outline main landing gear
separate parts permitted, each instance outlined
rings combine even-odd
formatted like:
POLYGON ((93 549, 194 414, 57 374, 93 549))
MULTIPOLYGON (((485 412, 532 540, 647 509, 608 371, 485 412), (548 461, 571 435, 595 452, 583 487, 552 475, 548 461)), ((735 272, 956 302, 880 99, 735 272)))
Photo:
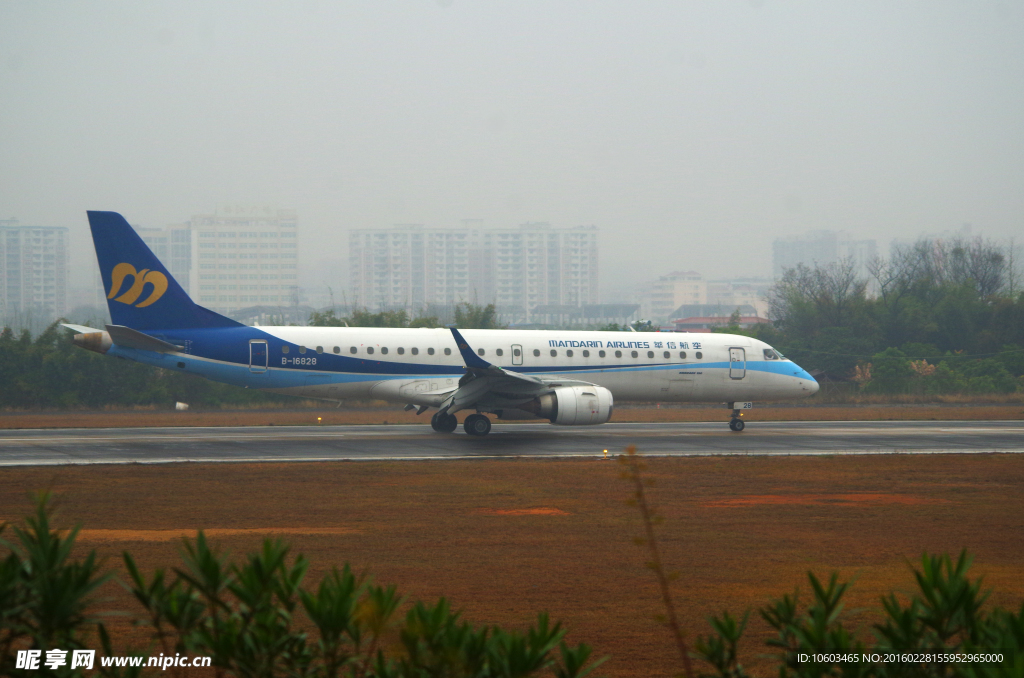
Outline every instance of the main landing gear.
MULTIPOLYGON (((485 436, 491 431, 491 421, 487 416, 477 413, 467 416, 464 422, 464 429, 467 434, 477 436, 485 436)), ((431 426, 435 431, 445 433, 450 433, 454 432, 458 425, 456 416, 452 414, 442 414, 439 412, 434 414, 431 420, 431 426)))
POLYGON ((458 427, 458 422, 456 416, 452 414, 442 414, 439 412, 433 415, 431 421, 431 426, 436 432, 451 433, 458 427))
POLYGON ((491 431, 491 424, 490 419, 486 416, 478 413, 467 416, 464 422, 464 429, 467 434, 478 436, 485 436, 491 431))

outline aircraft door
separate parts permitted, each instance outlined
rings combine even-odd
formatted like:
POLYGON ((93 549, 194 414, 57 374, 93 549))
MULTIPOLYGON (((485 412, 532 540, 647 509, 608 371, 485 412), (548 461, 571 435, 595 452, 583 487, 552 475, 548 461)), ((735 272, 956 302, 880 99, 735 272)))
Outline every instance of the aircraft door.
POLYGON ((265 373, 268 368, 268 345, 266 340, 250 340, 249 344, 250 352, 250 372, 255 373, 265 373))
POLYGON ((523 350, 521 345, 515 344, 517 345, 512 345, 512 366, 519 366, 523 365, 523 350))
POLYGON ((745 359, 745 349, 738 347, 732 347, 728 349, 730 362, 729 373, 730 379, 737 380, 742 379, 746 376, 745 359))

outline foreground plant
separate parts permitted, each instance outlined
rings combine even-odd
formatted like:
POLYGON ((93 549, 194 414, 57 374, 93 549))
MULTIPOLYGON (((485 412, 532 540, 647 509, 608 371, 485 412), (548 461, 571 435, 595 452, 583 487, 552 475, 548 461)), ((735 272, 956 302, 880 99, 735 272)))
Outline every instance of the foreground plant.
MULTIPOLYGON (((38 650, 43 657, 50 650, 71 651, 92 648, 97 640, 106 654, 112 654, 108 634, 103 624, 89 611, 95 604, 95 591, 111 577, 103 572, 94 550, 81 560, 72 559, 71 554, 79 529, 78 527, 65 534, 51 528, 50 493, 42 493, 36 496, 36 512, 24 520, 24 526, 13 526, 13 541, 0 537, 0 546, 8 551, 0 564, 0 676, 39 676, 39 670, 17 669, 15 657, 18 650, 38 650)), ((78 676, 84 674, 67 664, 46 673, 59 676, 78 676)), ((111 669, 98 671, 99 676, 138 676, 138 671, 111 669)), ((0 528, 0 534, 9 527, 5 522, 0 528)))
MULTIPOLYGON (((919 569, 912 569, 918 589, 905 600, 892 593, 882 598, 882 622, 872 626, 870 644, 845 625, 843 598, 851 586, 834 572, 826 582, 808 572, 811 595, 805 606, 797 593, 782 596, 759 610, 760 616, 775 633, 765 644, 773 650, 778 678, 866 677, 899 678, 1024 678, 1024 602, 1017 614, 997 608, 987 610, 984 605, 990 593, 982 590, 982 581, 968 576, 972 559, 964 550, 955 561, 948 555, 922 555, 919 569)), ((740 661, 739 645, 751 613, 750 609, 738 618, 727 612, 709 619, 712 633, 696 638, 691 652, 676 611, 670 583, 679 577, 665 569, 654 529, 664 521, 651 504, 646 491, 655 484, 643 475, 647 465, 632 445, 619 460, 623 467, 622 477, 630 482, 632 490, 628 504, 638 508, 646 536, 634 540, 651 554, 646 566, 656 575, 666 613, 660 620, 669 628, 681 659, 682 675, 694 677, 690 656, 704 660, 714 671, 697 674, 704 678, 746 678, 751 675, 740 661)))
POLYGON ((654 486, 654 480, 643 476, 646 465, 635 446, 631 445, 626 448, 626 454, 619 457, 619 463, 624 467, 621 476, 632 485, 632 493, 626 504, 636 507, 640 514, 644 529, 644 536, 635 538, 635 543, 646 548, 651 559, 644 564, 652 571, 656 577, 666 614, 657 618, 671 631, 673 641, 680 656, 686 678, 693 678, 694 674, 690 658, 690 653, 685 634, 678 619, 670 583, 679 579, 678 573, 667 571, 662 559, 654 528, 663 522, 663 518, 651 504, 647 498, 646 488, 654 486))
POLYGON ((124 557, 131 579, 131 590, 148 613, 147 623, 164 654, 211 655, 219 676, 329 676, 391 678, 429 676, 504 677, 533 676, 548 672, 560 678, 583 678, 601 662, 588 663, 592 650, 583 643, 572 648, 563 641, 566 631, 543 614, 524 634, 495 627, 473 627, 442 598, 435 605, 416 601, 400 623, 395 618, 404 601, 394 586, 380 586, 353 573, 348 565, 327 575, 313 592, 301 588, 309 563, 302 555, 289 559, 289 547, 280 541, 265 541, 261 551, 234 565, 212 549, 201 531, 194 541, 186 542, 182 569, 158 570, 147 580, 128 553, 124 557), (391 641, 396 631, 401 651, 391 641), (312 634, 304 621, 310 622, 315 630, 312 634))
MULTIPOLYGON (((882 621, 872 627, 873 643, 861 642, 843 621, 843 597, 850 587, 833 573, 826 584, 810 572, 811 598, 804 608, 797 594, 783 596, 760 610, 760 615, 776 633, 766 644, 777 651, 778 676, 890 676, 934 677, 962 676, 966 678, 1024 676, 1024 604, 1017 614, 997 608, 985 611, 984 603, 989 594, 982 591, 980 580, 968 577, 971 558, 963 551, 955 562, 947 555, 922 555, 919 569, 913 569, 918 589, 904 602, 893 593, 882 598, 882 621), (973 656, 982 660, 964 661, 973 656)), ((715 632, 696 641, 696 654, 714 667, 715 672, 709 675, 736 678, 747 675, 737 658, 737 648, 745 622, 738 625, 728 613, 710 620, 715 632)))
MULTIPOLYGON (((534 676, 584 678, 605 660, 591 661, 592 648, 584 644, 571 646, 564 642, 566 631, 543 612, 526 632, 470 624, 442 598, 434 604, 415 602, 400 621, 398 617, 404 601, 394 586, 380 586, 353 573, 348 565, 331 571, 312 591, 302 586, 310 563, 301 555, 290 557, 290 548, 281 541, 265 541, 260 551, 235 564, 212 548, 201 531, 194 540, 185 540, 181 568, 159 569, 147 578, 129 553, 124 554, 130 590, 147 614, 138 623, 151 631, 154 653, 211 657, 215 675, 245 678, 295 676, 354 678, 419 678, 448 676, 463 678, 524 678, 534 676)), ((82 561, 71 558, 78 527, 64 534, 52 529, 48 494, 39 496, 35 514, 14 530, 16 542, 0 541, 9 552, 0 563, 0 676, 83 676, 85 670, 66 664, 57 668, 20 669, 14 660, 18 651, 87 649, 99 643, 104 656, 113 656, 109 633, 89 610, 95 605, 94 593, 111 575, 103 572, 93 550, 82 561)), ((113 678, 146 675, 146 667, 104 667, 97 661, 92 674, 113 678)), ((169 671, 152 670, 152 674, 188 676, 187 669, 172 666, 169 671)))

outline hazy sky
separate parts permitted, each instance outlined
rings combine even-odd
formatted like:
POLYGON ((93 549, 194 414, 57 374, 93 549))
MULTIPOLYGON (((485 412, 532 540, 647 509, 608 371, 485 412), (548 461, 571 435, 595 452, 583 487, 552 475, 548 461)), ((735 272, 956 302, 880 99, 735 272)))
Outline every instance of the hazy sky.
POLYGON ((881 242, 973 224, 974 232, 997 238, 1024 237, 1024 4, 1017 2, 718 2, 409 1, 405 2, 0 2, 0 213, 30 224, 67 225, 75 234, 75 266, 92 265, 85 209, 120 210, 133 224, 160 226, 211 211, 220 203, 271 204, 299 211, 304 264, 347 254, 347 229, 413 222, 444 226, 479 217, 490 227, 545 220, 560 226, 594 224, 600 227, 604 289, 679 269, 696 269, 710 276, 770 274, 771 239, 816 228, 840 229, 881 242))

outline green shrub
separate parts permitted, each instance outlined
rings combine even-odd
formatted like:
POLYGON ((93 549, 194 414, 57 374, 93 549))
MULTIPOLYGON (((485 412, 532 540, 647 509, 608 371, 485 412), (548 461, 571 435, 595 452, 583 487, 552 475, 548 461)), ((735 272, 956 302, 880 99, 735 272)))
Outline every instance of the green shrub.
MULTIPOLYGON (((1016 614, 997 608, 986 611, 984 605, 989 593, 982 591, 981 580, 968 577, 971 559, 964 551, 955 562, 947 555, 937 556, 925 554, 914 574, 918 590, 905 600, 893 593, 881 599, 882 622, 873 625, 871 643, 859 638, 845 623, 843 597, 850 585, 839 581, 833 573, 826 584, 810 572, 811 599, 804 605, 797 593, 780 597, 760 610, 760 615, 776 633, 767 642, 777 660, 779 678, 837 676, 940 678, 961 676, 971 678, 1024 675, 1024 605, 1016 614), (960 662, 938 661, 912 662, 873 661, 869 656, 896 653, 1002 653, 1003 662, 960 662), (857 658, 853 661, 815 661, 815 656, 839 654, 857 658)), ((749 675, 738 659, 738 648, 749 610, 738 624, 728 613, 710 620, 713 632, 695 641, 695 655, 710 664, 714 671, 701 675, 737 678, 749 675)))
MULTIPOLYGON (((142 573, 129 553, 123 555, 130 578, 129 588, 146 614, 139 622, 150 630, 155 652, 211 657, 218 674, 248 678, 283 676, 330 678, 424 678, 428 677, 509 678, 548 675, 558 678, 583 678, 604 660, 591 661, 591 648, 583 643, 572 647, 563 641, 566 631, 542 612, 525 632, 469 624, 443 598, 434 603, 413 602, 402 621, 397 618, 404 601, 393 586, 381 586, 353 574, 348 565, 332 571, 312 590, 302 587, 309 563, 302 555, 291 557, 289 547, 279 541, 265 541, 261 550, 236 564, 210 547, 202 531, 194 540, 185 540, 181 568, 159 569, 149 577, 142 573), (396 633, 401 643, 388 642, 396 633)), ((70 559, 78 528, 65 535, 51 529, 47 495, 42 495, 24 528, 15 528, 16 543, 2 542, 11 551, 0 564, 0 676, 83 676, 82 670, 64 667, 53 674, 15 668, 17 650, 89 648, 88 642, 98 640, 106 656, 114 654, 105 627, 89 613, 95 590, 111 575, 102 573, 94 551, 80 561, 70 559)), ((105 668, 96 660, 98 676, 144 676, 144 668, 105 668)))

